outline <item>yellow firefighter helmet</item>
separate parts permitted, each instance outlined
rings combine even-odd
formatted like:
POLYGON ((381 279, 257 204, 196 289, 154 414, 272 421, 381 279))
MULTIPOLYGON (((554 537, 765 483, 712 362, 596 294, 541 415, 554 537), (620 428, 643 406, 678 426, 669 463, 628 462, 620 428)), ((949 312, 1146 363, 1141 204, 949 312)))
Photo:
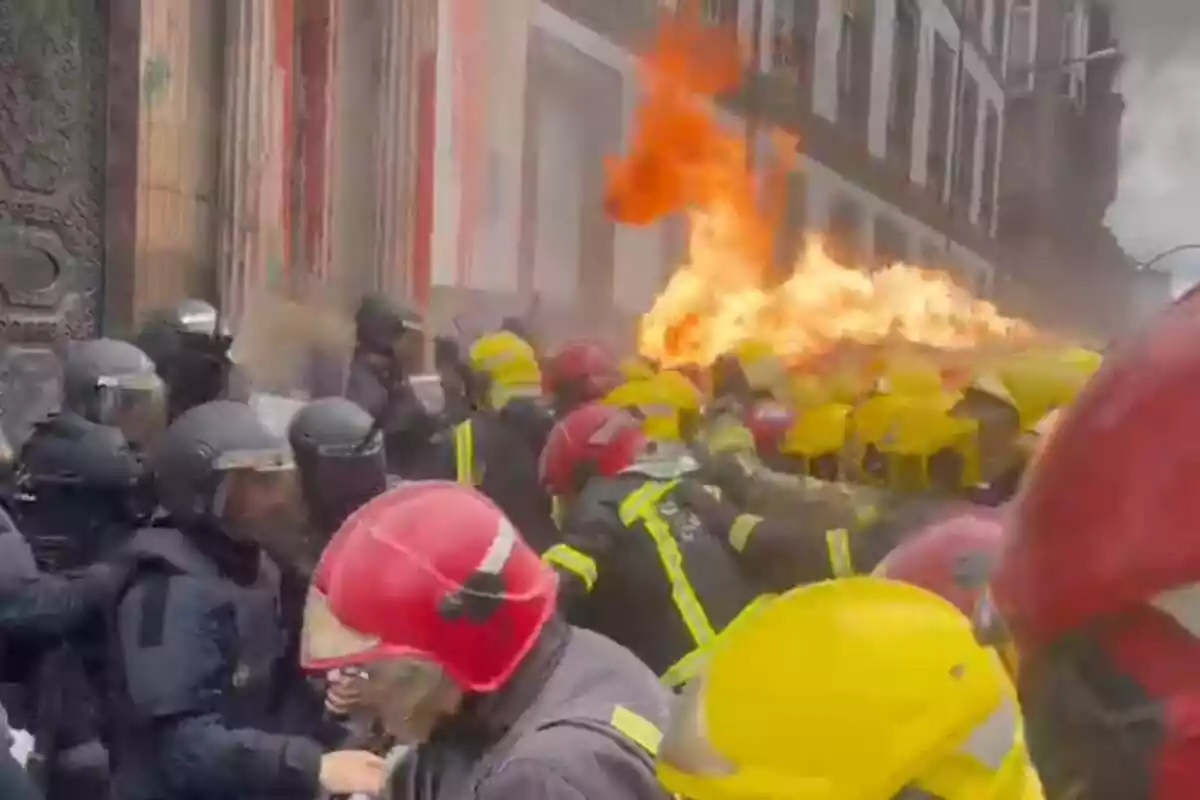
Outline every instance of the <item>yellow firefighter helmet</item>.
POLYGON ((1003 364, 998 371, 1013 399, 1014 404, 1020 413, 1023 428, 1029 432, 1053 409, 1072 404, 1079 392, 1101 365, 1102 356, 1094 351, 1076 347, 1031 349, 1016 355, 1003 364))
POLYGON ((656 373, 653 364, 643 357, 636 356, 622 360, 618 366, 618 370, 621 376, 627 381, 650 379, 654 377, 656 373))
POLYGON ((702 407, 703 397, 700 391, 687 377, 676 371, 666 370, 649 378, 629 381, 617 387, 603 400, 606 404, 628 410, 641 420, 644 432, 651 440, 661 443, 677 443, 686 441, 693 434, 702 407))
POLYGON ((542 383, 540 367, 536 352, 530 344, 512 332, 502 331, 482 336, 473 343, 468 354, 469 365, 473 372, 485 378, 488 386, 488 404, 494 408, 500 408, 516 397, 536 397, 540 395, 542 383))
POLYGON ((977 643, 969 620, 945 600, 914 586, 863 576, 811 585, 784 594, 724 633, 709 663, 678 700, 659 749, 659 777, 668 790, 693 800, 891 800, 912 789, 947 800, 1034 800, 1042 794, 1026 753, 1015 691, 995 652, 977 643))

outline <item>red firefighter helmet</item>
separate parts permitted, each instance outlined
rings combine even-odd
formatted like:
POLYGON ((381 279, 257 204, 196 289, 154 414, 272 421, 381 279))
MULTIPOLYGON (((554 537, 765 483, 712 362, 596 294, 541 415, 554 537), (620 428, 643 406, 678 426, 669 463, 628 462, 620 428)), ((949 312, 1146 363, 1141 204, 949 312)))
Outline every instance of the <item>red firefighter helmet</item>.
POLYGON ((632 465, 647 448, 647 439, 638 421, 628 411, 598 402, 592 402, 571 412, 554 427, 541 454, 540 475, 542 484, 557 496, 570 496, 576 494, 587 479, 594 475, 613 476, 632 465))
POLYGON ((1015 638, 1023 658, 1102 617, 1113 615, 1200 581, 1200 366, 1200 293, 1193 291, 1152 321, 1139 335, 1113 350, 1072 407, 1066 410, 1031 466, 1015 505, 1011 528, 992 585, 997 605, 1015 638))
POLYGON ((577 340, 567 344, 547 361, 543 370, 543 389, 546 395, 564 401, 568 409, 577 405, 602 398, 620 382, 617 364, 607 350, 597 343, 587 340, 577 340))
POLYGON ((746 427, 753 435, 758 452, 766 454, 778 453, 790 429, 796 423, 796 415, 784 405, 774 401, 762 401, 754 404, 747 412, 745 422, 746 427))
POLYGON ((991 509, 966 507, 953 510, 892 550, 875 569, 875 574, 915 585, 937 594, 952 603, 968 616, 974 616, 999 556, 1003 538, 1003 526, 1000 517, 991 509))
POLYGON ((478 492, 450 481, 403 484, 371 500, 352 515, 335 534, 314 575, 305 612, 302 663, 306 669, 324 671, 389 659, 411 659, 437 665, 464 691, 486 693, 503 686, 535 643, 554 610, 557 587, 555 574, 526 543, 501 511, 478 492))

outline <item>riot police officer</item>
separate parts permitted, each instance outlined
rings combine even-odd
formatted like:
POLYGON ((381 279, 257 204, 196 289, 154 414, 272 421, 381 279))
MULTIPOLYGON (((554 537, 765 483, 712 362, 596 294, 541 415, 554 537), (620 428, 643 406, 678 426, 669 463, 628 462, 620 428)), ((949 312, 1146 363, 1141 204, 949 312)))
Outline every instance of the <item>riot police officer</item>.
POLYGON ((102 552, 113 548, 150 517, 154 504, 138 451, 152 441, 165 425, 165 388, 147 354, 132 345, 111 338, 69 343, 63 361, 63 395, 61 412, 38 424, 21 450, 17 507, 21 527, 33 545, 43 568, 54 570, 79 567, 94 561, 102 552))
POLYGON ((390 471, 404 476, 412 464, 421 462, 432 436, 441 426, 440 420, 426 409, 417 396, 410 382, 411 375, 420 365, 423 343, 422 322, 416 313, 383 294, 373 293, 364 297, 356 315, 356 346, 351 363, 345 395, 375 417, 377 427, 383 432, 390 471))
POLYGON ((387 488, 388 480, 382 437, 370 415, 353 402, 339 396, 311 401, 292 418, 288 431, 307 514, 307 533, 296 540, 297 547, 290 559, 292 569, 283 569, 281 584, 281 613, 283 627, 289 637, 283 675, 277 693, 287 729, 308 732, 326 742, 340 740, 347 732, 324 712, 324 697, 315 691, 299 667, 299 644, 309 580, 322 550, 342 523, 359 507, 387 488))
POLYGON ((322 755, 318 744, 305 738, 272 734, 271 686, 285 644, 278 620, 278 571, 261 546, 285 542, 296 529, 297 510, 294 465, 287 443, 269 432, 249 405, 217 400, 190 409, 170 426, 150 455, 157 492, 175 527, 144 530, 129 546, 139 563, 136 574, 117 607, 112 635, 116 680, 113 733, 115 796, 121 800, 255 796, 314 797, 322 788, 335 794, 371 790, 378 786, 381 762, 369 753, 347 752, 322 755))
POLYGON ((327 540, 353 511, 386 488, 388 481, 382 437, 370 415, 355 403, 341 397, 313 400, 297 413, 290 423, 288 436, 296 461, 302 493, 310 524, 315 530, 316 546, 309 550, 313 564, 327 540))
POLYGON ((169 420, 173 420, 190 408, 219 398, 248 403, 251 392, 249 378, 234 362, 230 354, 233 338, 216 308, 204 300, 191 298, 183 301, 174 307, 152 312, 134 341, 156 364, 158 372, 169 388, 169 420))

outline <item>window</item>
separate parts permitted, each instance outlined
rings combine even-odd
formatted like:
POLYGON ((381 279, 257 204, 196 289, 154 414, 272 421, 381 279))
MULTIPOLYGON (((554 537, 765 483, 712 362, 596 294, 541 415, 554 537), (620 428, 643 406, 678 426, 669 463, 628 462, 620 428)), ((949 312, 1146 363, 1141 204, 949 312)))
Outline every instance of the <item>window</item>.
POLYGON ((819 0, 776 0, 773 36, 773 71, 778 75, 793 79, 806 90, 810 89, 812 81, 818 8, 819 0))
POLYGON ((969 215, 973 184, 979 109, 979 91, 977 81, 964 69, 961 74, 963 85, 960 95, 959 114, 956 124, 956 144, 954 154, 954 167, 952 187, 952 195, 956 210, 964 216, 969 215))
POLYGON ((947 150, 949 133, 955 53, 940 34, 935 34, 934 56, 932 82, 932 103, 929 132, 927 164, 927 188, 940 201, 943 195, 947 173, 947 150))
POLYGON ((831 207, 825 242, 826 251, 837 263, 849 267, 857 267, 861 259, 861 235, 862 213, 858 205, 852 198, 842 196, 837 198, 831 207))
POLYGON ((997 108, 990 102, 986 105, 985 116, 984 145, 981 181, 981 196, 979 224, 987 234, 992 231, 995 214, 996 179, 998 174, 998 165, 1000 140, 999 135, 1000 120, 997 108))
POLYGON ((875 218, 874 241, 875 261, 879 268, 885 268, 896 263, 904 263, 909 261, 909 242, 905 231, 893 219, 883 216, 875 218))
POLYGON ((1007 17, 1007 0, 992 0, 991 36, 990 49, 994 52, 1002 52, 1004 45, 1004 39, 1007 17))
POLYGON ((807 223, 808 199, 808 182, 806 173, 798 169, 793 169, 787 179, 783 224, 779 226, 776 243, 775 274, 781 280, 786 280, 791 274, 803 247, 807 223))
POLYGON ((1087 14, 1078 0, 1072 0, 1063 21, 1061 57, 1065 64, 1061 77, 1061 91, 1063 96, 1081 107, 1085 96, 1087 64, 1080 60, 1086 56, 1089 47, 1087 14))
POLYGON ((915 117, 915 105, 919 52, 920 14, 916 0, 897 0, 894 36, 892 82, 889 104, 888 129, 888 154, 904 166, 906 174, 912 155, 912 134, 915 117))
POLYGON ((702 0, 701 6, 703 19, 710 24, 737 27, 739 19, 738 0, 702 0))
POLYGON ((1019 82, 1018 86, 1032 92, 1035 75, 1033 69, 1035 54, 1036 30, 1032 4, 1032 0, 1013 0, 1009 48, 1009 70, 1019 82))
POLYGON ((845 121, 847 130, 852 131, 865 141, 870 107, 870 86, 873 60, 874 11, 874 0, 842 0, 842 24, 838 53, 838 65, 839 121, 845 121))
POLYGON ((982 0, 963 0, 962 7, 963 28, 968 31, 975 31, 979 29, 982 23, 982 0))

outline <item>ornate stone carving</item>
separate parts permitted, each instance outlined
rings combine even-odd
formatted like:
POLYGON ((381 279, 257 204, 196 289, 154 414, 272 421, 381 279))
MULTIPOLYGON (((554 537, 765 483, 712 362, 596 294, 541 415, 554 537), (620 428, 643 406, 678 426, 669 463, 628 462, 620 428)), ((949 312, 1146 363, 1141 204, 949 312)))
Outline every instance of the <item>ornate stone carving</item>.
POLYGON ((58 0, 0 0, 0 408, 4 427, 15 440, 21 438, 30 423, 57 403, 57 378, 53 350, 63 338, 96 335, 98 294, 102 281, 106 47, 103 19, 107 3, 58 0))

